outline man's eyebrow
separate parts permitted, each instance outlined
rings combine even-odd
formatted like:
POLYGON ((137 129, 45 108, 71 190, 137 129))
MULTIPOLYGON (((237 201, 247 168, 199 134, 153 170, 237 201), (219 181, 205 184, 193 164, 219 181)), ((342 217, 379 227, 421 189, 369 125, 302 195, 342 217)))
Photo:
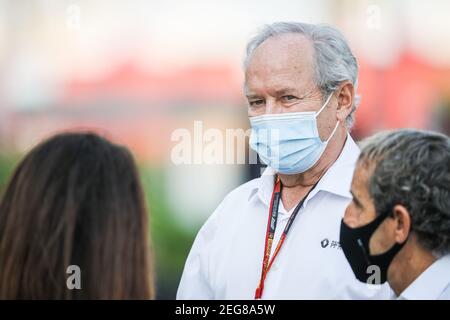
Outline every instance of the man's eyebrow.
POLYGON ((247 99, 261 99, 261 96, 259 96, 255 94, 246 94, 247 99))
POLYGON ((284 89, 280 89, 275 91, 276 95, 277 95, 292 94, 294 93, 297 94, 297 90, 293 88, 282 88, 284 89))
MULTIPOLYGON (((294 88, 282 88, 284 89, 279 89, 274 91, 274 93, 278 96, 289 94, 298 94, 298 90, 294 88)), ((260 95, 249 93, 244 94, 246 95, 247 99, 259 99, 262 97, 260 95)))

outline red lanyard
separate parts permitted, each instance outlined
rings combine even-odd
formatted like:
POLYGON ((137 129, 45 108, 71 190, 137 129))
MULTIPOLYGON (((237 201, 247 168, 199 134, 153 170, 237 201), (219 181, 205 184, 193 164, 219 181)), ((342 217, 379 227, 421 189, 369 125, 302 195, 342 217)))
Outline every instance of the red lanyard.
POLYGON ((303 199, 299 203, 294 210, 289 219, 278 243, 271 260, 269 261, 272 245, 276 227, 278 215, 278 209, 281 196, 282 185, 278 176, 277 176, 271 200, 265 242, 264 255, 263 259, 261 276, 259 285, 255 292, 255 299, 261 299, 263 293, 265 280, 268 273, 284 242, 292 224, 296 217, 305 200, 317 184, 317 183, 311 188, 303 199))

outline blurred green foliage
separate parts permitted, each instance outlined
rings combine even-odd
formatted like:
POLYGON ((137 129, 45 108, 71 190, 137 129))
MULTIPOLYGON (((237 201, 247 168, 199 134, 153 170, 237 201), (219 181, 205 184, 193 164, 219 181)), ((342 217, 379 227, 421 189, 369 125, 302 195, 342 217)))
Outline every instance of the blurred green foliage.
POLYGON ((147 203, 150 214, 150 227, 156 266, 156 273, 157 295, 157 299, 174 299, 184 265, 186 259, 196 234, 200 226, 195 227, 191 230, 187 230, 180 225, 170 211, 167 204, 168 197, 177 195, 169 195, 163 190, 167 190, 164 186, 164 170, 151 169, 151 168, 140 166, 141 177, 144 190, 146 191, 147 203))
POLYGON ((15 167, 20 159, 20 156, 15 154, 0 154, 0 191, 2 192, 8 182, 13 171, 15 167))

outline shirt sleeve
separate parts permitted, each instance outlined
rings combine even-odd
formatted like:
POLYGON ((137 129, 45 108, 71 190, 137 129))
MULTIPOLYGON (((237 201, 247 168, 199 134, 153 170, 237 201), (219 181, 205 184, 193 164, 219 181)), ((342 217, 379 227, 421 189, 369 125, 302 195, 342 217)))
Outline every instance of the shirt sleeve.
POLYGON ((210 267, 209 259, 217 229, 217 217, 221 207, 220 205, 201 228, 196 237, 185 264, 183 272, 178 289, 176 299, 179 300, 196 300, 201 299, 210 300, 215 298, 214 292, 209 279, 210 267))

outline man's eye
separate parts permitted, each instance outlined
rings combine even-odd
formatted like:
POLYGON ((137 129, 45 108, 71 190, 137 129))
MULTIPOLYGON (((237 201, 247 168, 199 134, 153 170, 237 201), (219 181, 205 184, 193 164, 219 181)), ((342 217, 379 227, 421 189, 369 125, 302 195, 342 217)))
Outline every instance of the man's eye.
POLYGON ((265 102, 262 100, 255 100, 253 101, 249 101, 249 105, 253 107, 260 106, 265 102))
POLYGON ((282 100, 287 102, 292 101, 297 99, 298 98, 292 95, 286 95, 281 97, 282 100))

